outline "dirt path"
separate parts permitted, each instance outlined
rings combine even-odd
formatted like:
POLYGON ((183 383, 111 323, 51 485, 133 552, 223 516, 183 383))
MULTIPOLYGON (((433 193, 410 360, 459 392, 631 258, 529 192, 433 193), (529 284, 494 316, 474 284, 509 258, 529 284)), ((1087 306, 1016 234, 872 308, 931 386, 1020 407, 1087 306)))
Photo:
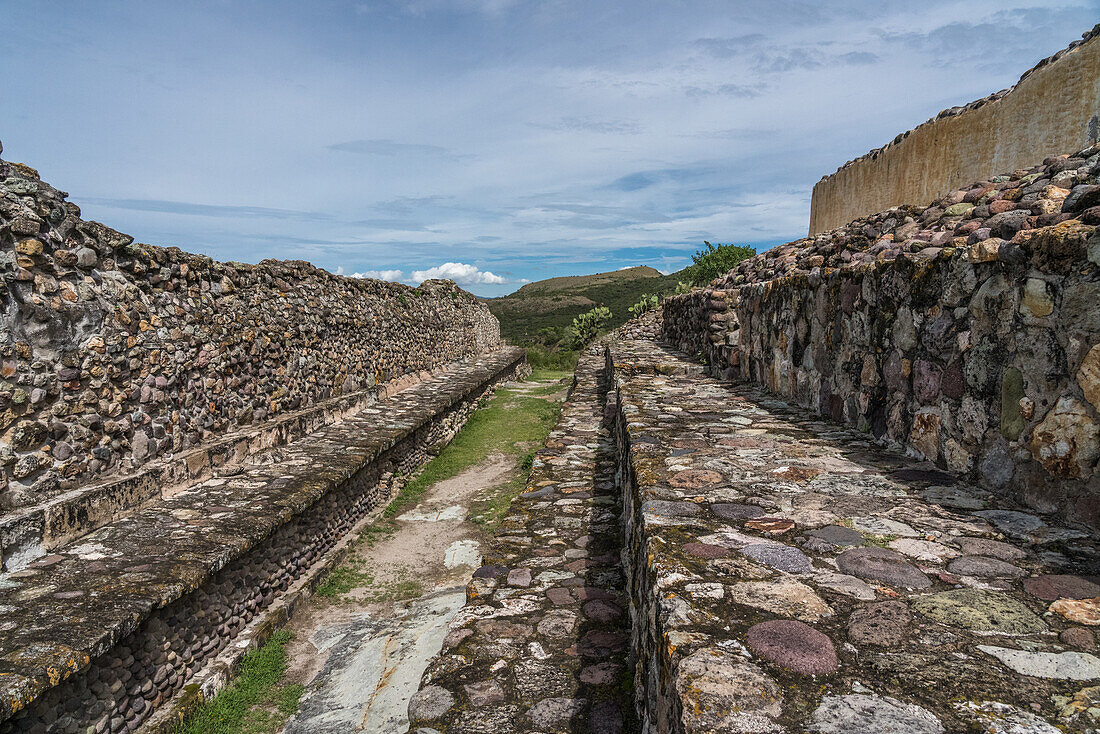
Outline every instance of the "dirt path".
MULTIPOLYGON (((298 714, 285 725, 285 734, 332 734, 348 732, 387 734, 405 731, 407 702, 417 688, 427 662, 440 648, 450 620, 465 602, 465 583, 481 562, 480 545, 484 529, 470 518, 471 505, 496 495, 522 471, 516 454, 494 451, 482 461, 427 488, 416 504, 395 518, 397 525, 380 534, 368 525, 355 552, 355 563, 327 582, 336 599, 314 598, 287 626, 294 636, 287 648, 289 659, 288 681, 306 686, 298 714)), ((507 385, 509 394, 561 400, 565 385, 548 382, 532 382, 507 385)))

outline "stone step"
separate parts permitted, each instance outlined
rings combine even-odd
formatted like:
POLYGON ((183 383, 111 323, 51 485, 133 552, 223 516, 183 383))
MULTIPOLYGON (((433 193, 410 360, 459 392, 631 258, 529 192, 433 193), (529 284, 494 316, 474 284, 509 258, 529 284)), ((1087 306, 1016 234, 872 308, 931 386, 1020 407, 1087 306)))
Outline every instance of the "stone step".
POLYGON ((523 362, 523 350, 508 348, 468 361, 286 446, 261 454, 229 475, 212 478, 120 517, 18 572, 0 575, 0 732, 133 731, 233 640, 235 633, 261 614, 355 523, 386 501, 437 444, 451 438, 491 385, 510 376, 523 362))
POLYGON ((467 603, 454 620, 440 655, 430 664, 408 709, 413 733, 588 732, 610 734, 636 729, 629 694, 629 619, 626 581, 621 564, 622 541, 620 492, 616 482, 615 450, 610 430, 612 414, 605 410, 606 368, 604 354, 594 351, 581 356, 571 393, 564 405, 560 420, 537 455, 525 493, 514 501, 467 589, 467 603))
POLYGON ((624 495, 638 708, 644 732, 907 732, 1094 732, 1100 724, 1100 670, 1092 627, 1100 623, 1100 546, 1089 534, 1020 508, 950 475, 876 444, 866 435, 822 420, 756 389, 704 377, 687 357, 647 340, 613 342, 616 430, 624 495))

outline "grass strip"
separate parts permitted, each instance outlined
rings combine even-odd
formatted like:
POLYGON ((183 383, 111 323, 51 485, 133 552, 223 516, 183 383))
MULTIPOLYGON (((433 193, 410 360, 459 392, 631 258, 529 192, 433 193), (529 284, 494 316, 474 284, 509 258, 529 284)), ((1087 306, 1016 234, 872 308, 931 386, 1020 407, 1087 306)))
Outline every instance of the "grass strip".
POLYGON ((286 646, 292 635, 284 630, 275 633, 265 645, 248 653, 242 661, 241 671, 234 681, 211 701, 206 703, 177 729, 178 734, 276 734, 297 711, 304 688, 298 684, 279 685, 287 669, 286 646))

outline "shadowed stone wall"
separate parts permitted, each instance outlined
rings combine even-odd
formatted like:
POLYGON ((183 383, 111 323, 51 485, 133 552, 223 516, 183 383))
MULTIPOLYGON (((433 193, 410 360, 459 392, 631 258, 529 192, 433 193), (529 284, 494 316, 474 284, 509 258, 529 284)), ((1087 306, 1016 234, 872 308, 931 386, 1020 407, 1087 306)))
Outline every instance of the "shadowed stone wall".
POLYGON ((1073 155, 1049 159, 1042 165, 991 178, 949 193, 926 207, 901 207, 858 219, 841 228, 775 248, 745 261, 704 290, 667 299, 664 308, 664 335, 675 347, 707 359, 715 373, 760 383, 789 400, 865 430, 875 438, 898 443, 945 468, 1016 496, 1031 506, 1100 527, 1100 231, 1100 144, 1073 155))
POLYGON ((850 162, 815 184, 811 206, 810 235, 834 228, 864 214, 893 206, 927 202, 967 182, 1030 164, 1051 155, 1071 152, 1100 141, 1100 24, 1068 48, 1036 65, 1013 87, 967 105, 943 111, 937 117, 900 136, 887 145, 850 162))
POLYGON ((262 424, 278 416, 487 351, 500 345, 498 322, 480 302, 448 281, 429 281, 417 287, 337 276, 302 262, 221 263, 204 256, 142 244, 99 223, 81 220, 79 208, 25 165, 0 161, 0 477, 0 511, 30 507, 101 477, 132 471, 154 459, 201 445, 236 429, 262 424))

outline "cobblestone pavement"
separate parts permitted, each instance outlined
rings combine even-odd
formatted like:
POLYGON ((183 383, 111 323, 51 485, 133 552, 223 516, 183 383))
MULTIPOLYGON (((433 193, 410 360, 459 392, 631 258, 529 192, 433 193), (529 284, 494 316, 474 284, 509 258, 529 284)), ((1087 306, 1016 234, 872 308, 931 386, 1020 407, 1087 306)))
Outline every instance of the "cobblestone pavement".
MULTIPOLYGON (((1100 548, 1089 534, 1011 505, 974 486, 751 388, 709 379, 695 363, 648 340, 611 343, 614 388, 607 397, 625 506, 621 524, 608 516, 605 549, 623 532, 632 639, 633 692, 641 721, 632 721, 612 692, 586 681, 621 682, 619 669, 602 679, 594 640, 620 641, 628 630, 624 614, 596 627, 573 627, 578 617, 593 625, 605 600, 613 613, 624 608, 616 565, 605 555, 610 598, 578 599, 582 585, 566 566, 576 555, 577 514, 601 513, 600 498, 616 509, 607 436, 593 432, 599 395, 576 392, 524 499, 515 503, 499 555, 476 575, 443 655, 433 664, 412 704, 416 732, 845 732, 918 734, 963 731, 1026 734, 1097 731, 1100 714, 1100 669, 1092 628, 1100 623, 1100 548), (573 478, 589 462, 599 462, 592 480, 573 478), (618 712, 605 720, 595 716, 619 704, 618 712), (555 638, 559 618, 570 633, 555 638)), ((586 357, 578 371, 579 385, 595 382, 596 358, 586 357)), ((606 662, 621 666, 624 651, 616 648, 606 662)), ((587 562, 604 563, 589 544, 587 562)))
POLYGON ((468 605, 459 612, 444 643, 444 651, 429 668, 409 710, 413 732, 465 732, 568 731, 614 734, 634 728, 628 692, 628 622, 625 581, 620 562, 621 524, 609 414, 605 416, 602 354, 583 355, 576 373, 576 382, 557 425, 535 460, 527 491, 514 502, 493 543, 484 550, 484 563, 467 587, 468 605))

